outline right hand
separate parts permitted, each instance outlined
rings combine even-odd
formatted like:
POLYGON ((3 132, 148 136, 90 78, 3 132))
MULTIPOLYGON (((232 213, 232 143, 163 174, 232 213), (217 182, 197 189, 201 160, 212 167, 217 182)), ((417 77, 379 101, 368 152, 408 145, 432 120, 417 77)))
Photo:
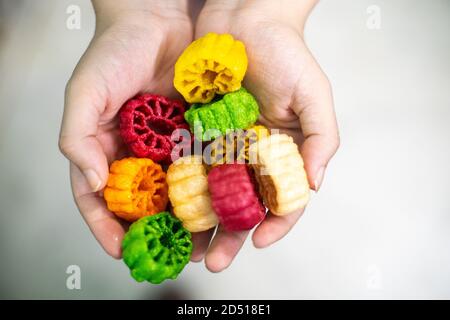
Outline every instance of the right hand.
POLYGON ((65 104, 59 142, 60 150, 70 161, 70 172, 73 194, 79 210, 96 238, 108 254, 116 258, 121 258, 121 243, 125 230, 125 225, 108 210, 104 201, 98 192, 104 188, 108 179, 109 163, 126 155, 126 149, 119 136, 118 123, 116 115, 123 104, 130 98, 141 92, 154 92, 171 97, 177 96, 172 84, 174 63, 183 50, 192 40, 193 30, 192 21, 188 12, 188 0, 169 0, 113 2, 98 0, 94 2, 97 15, 97 25, 95 35, 89 47, 81 59, 66 87, 65 104))

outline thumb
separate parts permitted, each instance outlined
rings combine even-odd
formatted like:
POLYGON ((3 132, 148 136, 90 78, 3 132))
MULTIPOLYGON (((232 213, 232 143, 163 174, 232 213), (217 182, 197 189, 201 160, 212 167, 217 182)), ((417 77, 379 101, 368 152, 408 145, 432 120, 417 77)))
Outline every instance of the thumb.
POLYGON ((103 189, 106 183, 108 174, 108 162, 102 146, 97 138, 98 125, 100 116, 105 104, 99 93, 95 91, 94 86, 89 86, 89 82, 78 79, 71 79, 66 88, 64 112, 59 141, 59 146, 62 153, 74 164, 79 168, 87 180, 93 192, 103 189))
MULTIPOLYGON (((297 88, 296 100, 294 103, 296 113, 299 117, 300 125, 305 140, 301 146, 300 151, 304 160, 305 167, 310 185, 313 190, 318 191, 322 182, 328 163, 339 147, 339 137, 338 128, 333 103, 332 93, 330 84, 328 80, 316 64, 317 69, 314 76, 308 77, 307 85, 301 88, 297 88)), ((299 86, 303 85, 300 81, 299 86)))

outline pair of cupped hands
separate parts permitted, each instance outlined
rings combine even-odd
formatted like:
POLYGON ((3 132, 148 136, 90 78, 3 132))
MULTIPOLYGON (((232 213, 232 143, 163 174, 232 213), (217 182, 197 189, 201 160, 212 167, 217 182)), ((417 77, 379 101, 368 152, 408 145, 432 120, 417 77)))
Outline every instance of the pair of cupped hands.
MULTIPOLYGON (((327 164, 338 148, 339 138, 329 81, 303 41, 303 26, 316 1, 312 0, 299 1, 243 0, 130 0, 126 1, 92 0, 97 18, 96 30, 92 41, 77 66, 66 87, 65 106, 59 142, 61 151, 70 161, 71 184, 76 203, 93 234, 108 254, 116 258, 121 258, 121 242, 128 226, 108 210, 101 193, 107 182, 109 169, 108 164, 129 154, 119 135, 117 114, 122 105, 136 94, 146 92, 175 97, 179 97, 173 86, 173 66, 183 50, 194 40, 209 32, 228 33, 245 43, 249 64, 243 85, 257 98, 260 109, 260 123, 270 128, 275 128, 292 136, 299 145, 311 189, 318 191, 323 179, 327 164)), ((209 271, 218 272, 228 267, 244 243, 249 231, 227 232, 219 226, 218 229, 193 234, 194 248, 191 261, 204 260, 209 271)), ((252 239, 256 248, 267 247, 287 234, 302 214, 302 210, 286 216, 269 215, 253 232, 252 239)))

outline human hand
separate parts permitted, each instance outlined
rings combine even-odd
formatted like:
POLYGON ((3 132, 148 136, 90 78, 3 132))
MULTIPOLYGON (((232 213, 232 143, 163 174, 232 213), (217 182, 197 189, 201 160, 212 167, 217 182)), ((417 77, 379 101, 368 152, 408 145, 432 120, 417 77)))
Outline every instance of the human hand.
MULTIPOLYGON (((244 42, 247 50, 249 65, 243 85, 257 98, 260 108, 260 122, 270 128, 275 128, 292 136, 300 148, 311 189, 318 191, 322 181, 327 164, 338 148, 339 138, 330 84, 327 78, 303 41, 303 27, 309 13, 316 1, 312 0, 305 1, 235 0, 208 0, 200 14, 195 28, 195 38, 200 37, 209 32, 229 33, 244 42)), ((201 261, 204 256, 207 268, 215 273, 227 268, 242 246, 249 232, 226 232, 220 225, 212 241, 213 229, 194 235, 194 251, 192 257, 192 261, 201 261)), ((302 214, 304 209, 285 216, 269 215, 255 230, 252 237, 255 247, 261 248, 269 246, 287 234, 302 214)))
POLYGON ((97 192, 104 188, 108 177, 109 169, 108 163, 125 156, 127 151, 119 136, 118 122, 116 115, 123 104, 130 98, 141 92, 154 92, 171 97, 177 95, 172 85, 174 63, 185 47, 192 41, 193 29, 188 0, 143 0, 120 1, 98 0, 93 2, 97 17, 97 25, 94 38, 76 68, 66 88, 65 107, 60 136, 59 145, 62 152, 70 161, 70 172, 73 194, 79 210, 96 238, 108 254, 116 258, 121 257, 121 243, 126 226, 108 210, 102 196, 97 192))

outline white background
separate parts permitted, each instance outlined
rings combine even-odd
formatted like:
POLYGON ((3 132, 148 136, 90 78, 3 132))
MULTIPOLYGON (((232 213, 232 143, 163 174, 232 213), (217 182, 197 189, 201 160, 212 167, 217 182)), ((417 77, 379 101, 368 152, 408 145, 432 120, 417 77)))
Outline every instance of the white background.
POLYGON ((188 265, 177 281, 170 281, 158 286, 135 283, 124 264, 107 256, 97 243, 81 218, 72 200, 68 175, 68 164, 56 147, 63 106, 64 85, 93 34, 94 18, 89 1, 14 1, 0 0, 0 298, 147 298, 170 297, 195 298, 450 298, 450 35, 450 1, 362 0, 321 1, 307 24, 306 40, 333 83, 337 113, 341 131, 342 146, 330 166, 321 191, 314 196, 304 217, 285 239, 265 250, 256 250, 249 240, 232 266, 221 274, 210 274, 202 263, 188 265), (81 290, 67 290, 65 269, 73 263, 81 267, 81 290), (68 30, 66 9, 69 4, 79 5, 82 11, 81 30, 68 30), (381 30, 371 30, 365 25, 369 16, 366 10, 372 4, 381 8, 381 30))

